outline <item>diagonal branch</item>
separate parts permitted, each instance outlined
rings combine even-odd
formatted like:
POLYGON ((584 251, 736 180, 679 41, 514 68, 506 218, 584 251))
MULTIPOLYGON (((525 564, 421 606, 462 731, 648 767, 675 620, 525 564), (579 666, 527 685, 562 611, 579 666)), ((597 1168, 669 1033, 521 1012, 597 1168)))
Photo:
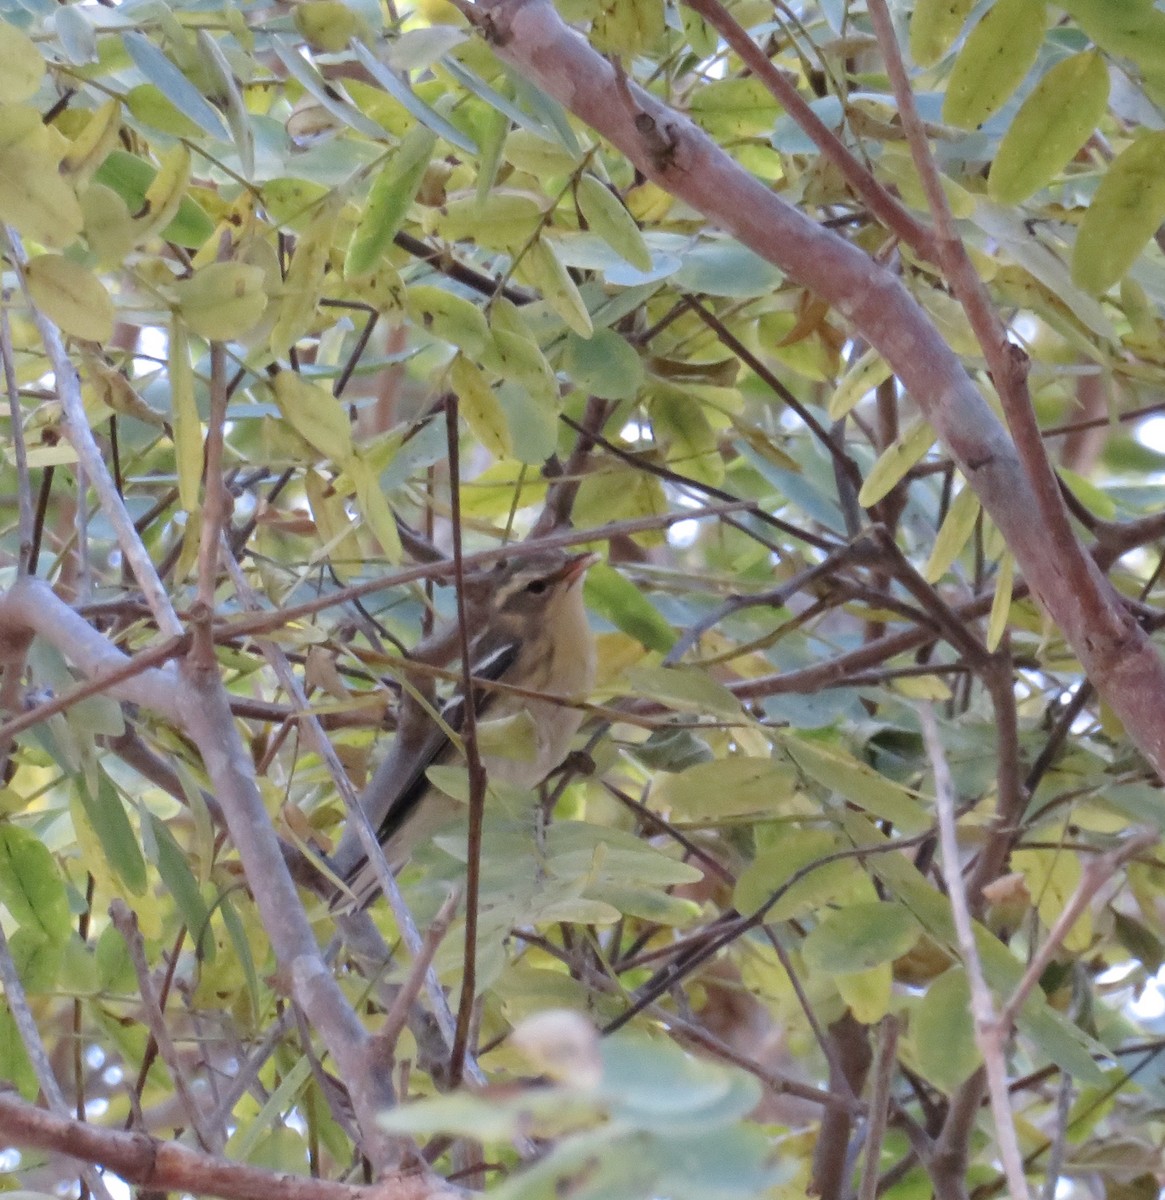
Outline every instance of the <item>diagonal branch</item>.
POLYGON ((1165 768, 1165 665, 1094 563, 1073 536, 1066 540, 1031 514, 1046 515, 1042 497, 1005 430, 929 317, 894 275, 871 260, 862 249, 806 218, 746 171, 689 120, 627 80, 559 17, 549 0, 483 0, 463 8, 500 57, 564 105, 624 153, 648 179, 701 212, 705 217, 832 305, 882 355, 917 402, 1008 543, 1034 595, 1059 625, 1086 672, 1125 726, 1129 736, 1159 771, 1165 768))

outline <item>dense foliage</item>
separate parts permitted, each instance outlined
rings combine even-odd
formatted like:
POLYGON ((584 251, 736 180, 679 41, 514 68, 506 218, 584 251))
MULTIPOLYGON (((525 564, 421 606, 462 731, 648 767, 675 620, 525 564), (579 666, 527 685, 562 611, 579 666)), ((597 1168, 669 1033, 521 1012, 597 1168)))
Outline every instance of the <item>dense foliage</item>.
MULTIPOLYGON (((0 1138, 9 1188, 75 1187, 81 1152, 81 1186, 271 1195, 254 1165, 303 1175, 303 1197, 357 1197, 372 1176, 403 1197, 477 1186, 514 1198, 1011 1195, 1155 1197, 1162 1182, 1161 929, 1165 674, 1146 636, 1162 623, 1159 394, 1165 375, 1165 13, 1147 0, 692 0, 301 1, 0 1, 0 219, 3 223, 4 486, 0 888, 0 1138), (480 847, 454 826, 422 849, 399 877, 401 902, 340 922, 311 880, 419 682, 407 651, 454 615, 453 524, 474 563, 523 538, 597 550, 584 592, 599 640, 599 675, 575 757, 536 794, 491 787, 480 847), (475 939, 465 946, 466 860, 481 853, 475 939), (187 1158, 153 1156, 121 1129, 185 1143, 187 1158)), ((518 756, 530 731, 514 720, 480 735, 518 756)), ((466 772, 444 767, 436 784, 465 798, 466 772)))

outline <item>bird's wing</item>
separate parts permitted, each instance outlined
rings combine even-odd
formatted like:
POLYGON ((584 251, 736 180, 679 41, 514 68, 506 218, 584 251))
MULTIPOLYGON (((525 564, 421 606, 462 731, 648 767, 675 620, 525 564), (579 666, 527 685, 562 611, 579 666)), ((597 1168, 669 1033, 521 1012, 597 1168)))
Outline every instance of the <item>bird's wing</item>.
MULTIPOLYGON (((425 772, 452 746, 448 731, 459 732, 464 720, 464 697, 459 695, 450 699, 441 710, 441 722, 425 718, 423 738, 417 743, 406 745, 411 740, 401 734, 401 753, 396 753, 398 742, 381 763, 367 789, 365 806, 370 818, 376 824, 378 841, 383 845, 400 832, 416 811, 429 787, 425 772)), ((476 680, 496 681, 509 670, 519 652, 517 643, 510 640, 492 645, 479 645, 474 655, 473 676, 476 680)), ((475 712, 484 712, 488 707, 492 690, 482 688, 474 688, 475 712)), ((345 879, 349 884, 362 867, 362 861, 346 873, 345 879)))

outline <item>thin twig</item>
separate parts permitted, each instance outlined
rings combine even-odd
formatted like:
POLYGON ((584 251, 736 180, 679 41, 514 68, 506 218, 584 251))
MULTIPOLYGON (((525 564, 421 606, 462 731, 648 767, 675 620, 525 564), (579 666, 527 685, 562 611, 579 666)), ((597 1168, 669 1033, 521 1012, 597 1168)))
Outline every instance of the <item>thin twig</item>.
POLYGON ((892 1089, 900 1024, 896 1016, 889 1014, 880 1022, 875 1058, 873 1088, 869 1103, 869 1119, 866 1132, 865 1159, 857 1200, 876 1200, 879 1180, 879 1170, 882 1148, 892 1096, 892 1089))
POLYGON ((210 393, 209 416, 205 444, 204 497, 199 538, 197 598, 208 610, 213 610, 218 570, 218 550, 220 535, 230 515, 231 497, 223 476, 223 456, 227 403, 225 351, 222 342, 215 341, 210 344, 210 393))
POLYGON ((186 1076, 186 1071, 178 1055, 156 993, 145 953, 144 941, 138 927, 136 916, 119 897, 110 904, 109 916, 125 942, 137 976, 138 987, 146 1020, 161 1057, 172 1079, 176 1093, 191 1124, 204 1149, 217 1153, 222 1150, 223 1140, 218 1130, 207 1126, 204 1113, 186 1076))
POLYGON ((447 933, 460 900, 459 891, 453 890, 447 897, 426 929, 422 945, 415 956, 405 979, 398 989, 381 1027, 371 1040, 371 1053, 386 1064, 393 1060, 397 1041, 408 1020, 409 1011, 424 983, 436 952, 447 933))
POLYGON ((1013 1200, 1029 1200, 1029 1193, 1009 1098, 1004 1057, 1004 1043, 976 944, 973 924, 963 879, 957 835, 955 790, 933 710, 928 704, 919 704, 917 708, 927 754, 933 768, 943 872, 955 926, 959 950, 969 981, 976 1042, 983 1056, 999 1152, 1013 1200))
POLYGON ((470 653, 462 542, 460 488, 458 406, 456 396, 451 393, 446 397, 446 424, 450 498, 450 517, 457 609, 457 629, 461 661, 463 717, 459 731, 467 766, 469 786, 468 821, 468 852, 466 875, 463 970, 455 1036, 451 1055, 450 1072, 454 1084, 460 1081, 467 1054, 472 1013, 476 997, 476 946, 480 890, 482 829, 487 778, 477 743, 476 709, 470 653))
MULTIPOLYGON (((6 1002, 42 1093, 58 1119, 69 1119, 69 1109, 56 1077, 48 1052, 42 1040, 36 1020, 28 1006, 27 995, 10 951, 8 940, 0 925, 0 983, 3 987, 6 1002)), ((82 1179, 91 1192, 102 1200, 113 1200, 100 1174, 90 1165, 83 1165, 79 1171, 82 1179)), ((0 1106, 7 1099, 0 1091, 0 1106)))
POLYGON ((1001 1038, 1008 1036, 1026 1000, 1076 922, 1101 888, 1115 877, 1126 863, 1158 842, 1160 838, 1159 830, 1141 828, 1133 831, 1120 846, 1104 854, 1085 861, 1080 880, 1046 937, 1032 957, 1013 993, 1000 1010, 998 1020, 1001 1038))
MULTIPOLYGON (((103 512, 114 529, 122 552, 164 636, 182 633, 182 627, 163 584, 116 488, 86 418, 78 376, 66 352, 58 328, 41 313, 29 293, 25 271, 28 259, 19 236, 8 226, 5 232, 26 299, 49 359, 63 411, 63 430, 78 457, 78 465, 96 492, 103 512)), ((83 509, 84 501, 79 478, 77 504, 83 509)))
POLYGON ((9 298, 6 292, 0 300, 0 356, 2 356, 5 385, 9 406, 13 453, 17 479, 19 544, 17 566, 17 577, 29 574, 34 538, 34 515, 32 493, 23 428, 23 415, 20 404, 9 318, 9 298))

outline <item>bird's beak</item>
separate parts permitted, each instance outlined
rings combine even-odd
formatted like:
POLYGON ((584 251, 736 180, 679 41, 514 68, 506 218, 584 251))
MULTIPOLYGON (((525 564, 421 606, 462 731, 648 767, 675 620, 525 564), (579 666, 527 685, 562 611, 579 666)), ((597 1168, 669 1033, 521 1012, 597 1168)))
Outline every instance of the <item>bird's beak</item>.
POLYGON ((569 584, 573 584, 582 578, 585 573, 589 568, 600 560, 600 556, 592 552, 584 552, 568 558, 561 569, 556 573, 555 582, 564 581, 569 584))

